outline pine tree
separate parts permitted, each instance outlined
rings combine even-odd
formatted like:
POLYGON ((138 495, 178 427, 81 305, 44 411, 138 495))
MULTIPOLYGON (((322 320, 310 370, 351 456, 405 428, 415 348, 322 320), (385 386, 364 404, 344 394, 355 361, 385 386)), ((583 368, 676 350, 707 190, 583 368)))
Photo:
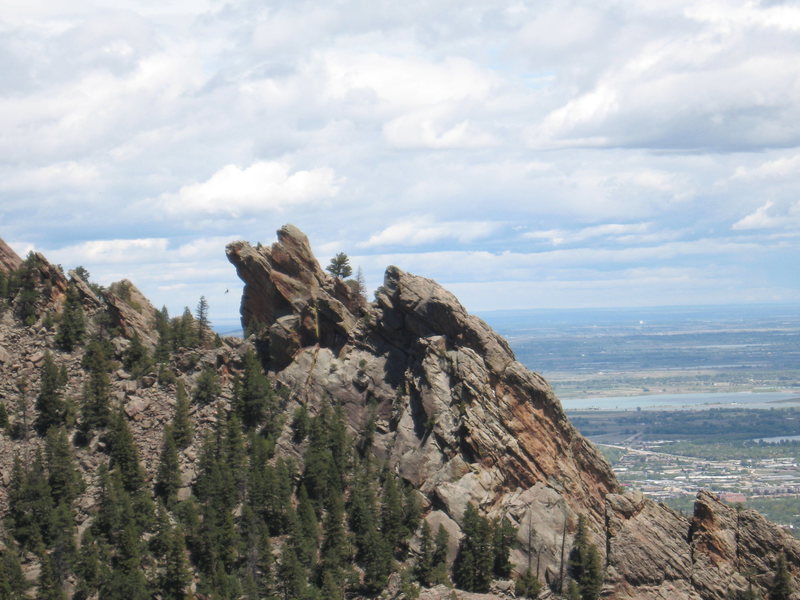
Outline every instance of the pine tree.
POLYGON ((20 561, 19 556, 15 550, 12 542, 9 540, 3 544, 2 550, 0 550, 0 600, 16 600, 24 597, 25 592, 29 586, 28 582, 24 575, 20 561))
POLYGON ((193 433, 193 427, 190 412, 189 400, 182 380, 177 382, 176 403, 175 413, 172 422, 172 432, 176 447, 181 450, 186 448, 191 444, 193 433))
POLYGON ((201 406, 210 404, 215 401, 221 392, 219 378, 215 369, 208 367, 201 372, 196 385, 193 396, 193 401, 201 406))
POLYGON ((400 493, 397 487, 397 482, 396 477, 392 474, 387 472, 384 476, 384 480, 381 510, 381 529, 382 535, 387 541, 392 551, 395 551, 406 532, 403 523, 403 508, 400 493))
POLYGON ((456 585, 460 588, 468 591, 487 592, 491 582, 494 563, 494 556, 492 550, 491 528, 487 519, 479 515, 474 507, 470 502, 465 511, 463 521, 463 536, 460 542, 455 568, 456 585))
POLYGON ((56 338, 56 344, 64 351, 71 352, 82 340, 86 330, 86 323, 85 316, 78 291, 75 285, 70 284, 67 290, 66 298, 56 338))
POLYGON ((519 597, 534 599, 538 598, 542 588, 542 586, 538 578, 528 569, 526 572, 518 577, 515 583, 515 594, 519 597))
POLYGON ((54 502, 63 502, 70 506, 84 488, 84 483, 79 471, 76 466, 72 450, 64 427, 52 428, 48 430, 45 447, 45 456, 47 467, 48 481, 54 502))
POLYGON ((581 583, 581 596, 582 600, 597 600, 601 593, 604 577, 602 561, 596 545, 592 544, 588 546, 583 580, 581 583))
POLYGON ((415 570, 416 580, 426 587, 431 586, 433 581, 433 554, 434 550, 432 534, 430 527, 427 521, 423 521, 420 540, 420 548, 415 570))
POLYGON ((56 427, 63 424, 67 408, 61 395, 62 384, 59 370, 55 363, 51 354, 47 351, 44 358, 44 363, 42 368, 40 390, 36 403, 37 416, 35 422, 35 428, 40 435, 44 435, 50 427, 56 427))
POLYGON ((494 523, 494 539, 493 543, 494 557, 494 565, 493 570, 496 577, 503 579, 510 577, 512 565, 509 559, 511 549, 516 537, 516 530, 507 519, 504 518, 494 523))
POLYGON ((129 372, 133 378, 138 378, 146 374, 152 366, 152 361, 149 353, 143 344, 137 332, 135 332, 128 346, 123 353, 122 360, 125 370, 129 372))
MULTIPOLYGON (((245 355, 243 360, 244 364, 239 405, 242 422, 249 429, 253 429, 262 424, 268 417, 273 418, 276 412, 275 400, 271 385, 255 353, 249 350, 245 355)), ((268 422, 265 428, 268 433, 274 433, 274 423, 268 422)))
POLYGON ((186 556, 186 548, 183 533, 176 527, 168 536, 168 544, 166 552, 164 574, 161 581, 160 589, 163 600, 184 600, 191 581, 191 574, 186 556))
POLYGON ((88 344, 82 363, 83 368, 89 370, 89 378, 84 386, 79 429, 84 440, 88 442, 91 432, 108 426, 110 418, 109 400, 110 392, 109 372, 110 368, 109 356, 110 352, 108 345, 104 340, 94 339, 88 344))
POLYGON ((180 486, 180 467, 178 454, 172 431, 170 427, 166 427, 163 433, 162 446, 159 465, 156 479, 155 490, 156 496, 162 499, 166 506, 173 507, 177 501, 177 493, 180 486))
POLYGON ((449 545, 449 534, 441 523, 438 528, 434 541, 433 564, 433 583, 447 584, 449 580, 447 565, 447 553, 449 545))
POLYGON ((41 568, 38 585, 36 600, 65 600, 67 598, 62 585, 55 575, 51 561, 50 556, 46 555, 41 559, 41 568))
POLYGON ((789 600, 793 591, 791 576, 787 568, 785 556, 782 552, 777 559, 775 573, 772 584, 770 588, 768 596, 769 600, 789 600))
POLYGON ((54 508, 43 459, 39 452, 27 470, 22 465, 17 456, 14 460, 8 494, 9 507, 6 516, 6 522, 9 530, 24 551, 37 551, 49 541, 53 526, 53 512, 54 508))
POLYGON ((129 427, 125 413, 121 409, 112 417, 108 439, 110 447, 110 466, 118 468, 125 490, 130 494, 134 494, 143 488, 145 479, 143 470, 138 460, 138 451, 129 427))
POLYGON ((207 342, 208 334, 210 330, 208 315, 209 306, 205 296, 201 296, 198 303, 195 314, 196 326, 196 335, 200 345, 203 346, 207 342))
POLYGON ((155 312, 155 327, 159 337, 154 354, 154 361, 158 364, 166 364, 169 360, 172 348, 172 331, 170 325, 169 313, 167 307, 163 306, 161 310, 155 312))
POLYGON ((285 544, 282 550, 279 566, 279 575, 280 589, 283 600, 302 600, 308 596, 308 591, 307 576, 305 570, 299 561, 291 544, 285 544))
POLYGON ((331 259, 330 263, 325 269, 333 276, 342 279, 346 279, 352 275, 352 268, 349 262, 349 257, 343 252, 339 252, 331 259))

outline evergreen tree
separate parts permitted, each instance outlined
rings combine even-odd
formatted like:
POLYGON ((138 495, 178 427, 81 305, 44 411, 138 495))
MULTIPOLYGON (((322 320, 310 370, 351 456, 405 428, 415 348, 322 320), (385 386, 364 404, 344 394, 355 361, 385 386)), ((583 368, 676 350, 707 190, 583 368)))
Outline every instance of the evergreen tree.
POLYGON ((0 600, 16 600, 24 597, 25 592, 29 586, 28 582, 24 575, 20 561, 19 556, 13 547, 13 543, 9 540, 3 544, 2 550, 0 550, 0 600))
POLYGON ((515 583, 515 593, 518 597, 522 597, 530 599, 537 599, 542 589, 542 586, 538 578, 528 569, 526 572, 518 577, 515 583))
POLYGON ((18 316, 27 327, 36 323, 37 305, 40 295, 38 288, 38 284, 40 280, 40 266, 41 262, 35 253, 29 252, 17 276, 19 282, 19 286, 15 301, 18 316))
POLYGON ((184 600, 187 595, 187 591, 191 582, 191 574, 186 556, 186 547, 183 533, 176 527, 168 536, 168 544, 166 552, 164 573, 160 585, 161 596, 163 600, 184 600))
POLYGON ((423 586, 428 587, 432 585, 433 579, 433 554, 434 550, 432 534, 430 527, 427 521, 423 521, 420 540, 420 548, 415 570, 416 579, 423 586))
POLYGON ((460 588, 468 591, 487 592, 491 582, 494 563, 494 556, 492 550, 491 528, 487 519, 479 515, 474 507, 470 502, 465 511, 463 521, 463 536, 461 540, 455 566, 456 585, 460 588))
POLYGON ((125 490, 130 494, 137 492, 143 488, 145 479, 143 470, 139 462, 138 451, 129 427, 125 413, 121 409, 112 417, 108 439, 110 450, 110 466, 118 468, 125 490))
POLYGON ((352 268, 349 262, 349 257, 343 252, 338 252, 331 260, 326 269, 332 276, 342 279, 346 279, 352 275, 352 268))
POLYGON ((50 563, 57 582, 61 585, 72 570, 77 556, 77 550, 75 544, 75 528, 72 510, 64 501, 57 505, 52 514, 52 525, 48 541, 48 545, 51 551, 50 556, 50 563))
POLYGON ((50 427, 56 427, 63 424, 67 408, 61 395, 62 384, 59 370, 55 363, 51 354, 46 352, 41 374, 40 391, 36 403, 37 416, 35 422, 35 428, 40 435, 44 435, 50 427))
POLYGON ((66 298, 56 338, 56 344, 64 351, 71 352, 82 340, 86 330, 86 323, 85 316, 78 291, 75 285, 70 284, 67 290, 66 298))
POLYGON ((54 502, 63 502, 70 506, 84 489, 84 483, 79 471, 76 466, 72 450, 64 427, 52 428, 48 430, 45 447, 45 456, 47 467, 49 485, 54 502))
POLYGON ((283 600, 301 600, 308 597, 308 591, 307 576, 305 570, 295 554, 295 550, 291 544, 285 544, 282 550, 279 567, 279 572, 280 590, 283 600))
POLYGON ((170 324, 169 312, 166 306, 163 306, 161 310, 157 311, 155 315, 155 327, 159 337, 154 353, 154 361, 158 364, 166 364, 169 360, 172 349, 172 332, 170 324))
POLYGON ((406 532, 403 522, 404 517, 401 496, 397 486, 397 482, 396 478, 393 474, 386 472, 384 475, 384 480, 381 510, 381 529, 382 535, 387 541, 392 551, 396 550, 400 542, 405 536, 406 532))
MULTIPOLYGON (((249 429, 253 429, 262 424, 267 417, 274 418, 276 411, 275 400, 271 385, 263 370, 262 366, 254 352, 248 350, 244 357, 244 365, 239 402, 240 413, 243 424, 249 429)), ((265 428, 268 433, 275 433, 274 423, 268 422, 265 428)))
POLYGON ((772 584, 770 588, 768 596, 769 600, 789 600, 793 591, 792 581, 791 576, 787 568, 785 556, 782 552, 777 559, 775 573, 772 584))
POLYGON ((201 296, 198 303, 195 314, 196 326, 196 336, 201 346, 206 344, 210 328, 208 314, 209 306, 205 296, 201 296))
POLYGON ((369 595, 376 595, 385 589, 389 576, 392 571, 392 548, 388 539, 377 530, 371 529, 366 533, 366 542, 362 560, 364 571, 364 592, 369 595))
POLYGON ((111 367, 109 358, 110 352, 108 343, 102 339, 96 338, 88 344, 82 363, 83 368, 89 371, 89 378, 84 387, 79 430, 84 440, 88 440, 92 431, 107 427, 110 419, 109 397, 110 393, 109 371, 111 367))
POLYGON ((172 422, 172 432, 176 447, 179 449, 185 449, 191 444, 193 433, 193 427, 190 412, 189 400, 184 386, 183 381, 178 381, 176 396, 176 407, 174 416, 172 422))
POLYGON ((604 576, 602 561, 596 545, 590 544, 588 548, 583 580, 581 583, 581 600, 598 600, 603 584, 604 576))
POLYGON ((493 544, 494 556, 494 575, 499 578, 504 579, 510 578, 512 565, 509 559, 511 549, 516 538, 516 530, 507 519, 504 518, 494 523, 494 540, 493 544))
POLYGON ((41 568, 38 585, 36 600, 67 600, 62 584, 55 575, 51 561, 50 556, 44 555, 41 561, 41 568))
POLYGON ((41 454, 39 452, 26 471, 17 457, 14 458, 8 495, 9 508, 6 514, 6 522, 9 531, 17 541, 23 551, 38 551, 45 544, 49 542, 53 526, 53 502, 41 454))
POLYGON ((434 542, 433 563, 433 583, 447 584, 449 580, 447 565, 447 554, 449 543, 449 534, 441 523, 437 530, 434 542))
POLYGON ((162 499, 166 506, 173 507, 177 500, 177 493, 180 486, 180 465, 177 450, 172 431, 170 427, 165 427, 163 434, 162 446, 159 465, 156 478, 155 492, 156 496, 162 499))
POLYGON ((219 378, 215 369, 207 366, 200 374, 194 391, 193 398, 194 402, 202 406, 210 404, 215 401, 221 392, 219 378))
POLYGON ((153 364, 149 353, 143 344, 137 332, 135 332, 128 346, 123 353, 122 358, 123 366, 135 379, 147 374, 153 364))

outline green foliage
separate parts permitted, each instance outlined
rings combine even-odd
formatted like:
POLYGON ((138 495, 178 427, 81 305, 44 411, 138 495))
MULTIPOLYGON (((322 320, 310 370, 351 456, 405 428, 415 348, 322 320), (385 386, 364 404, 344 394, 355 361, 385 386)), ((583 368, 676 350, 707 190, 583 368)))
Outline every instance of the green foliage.
POLYGON ((516 530, 507 519, 503 518, 493 524, 494 538, 493 542, 494 562, 493 572, 496 577, 503 579, 509 578, 511 574, 512 565, 509 559, 511 550, 516 537, 516 530))
POLYGON ((155 328, 159 337, 154 353, 154 361, 158 364, 165 364, 169 361, 173 343, 172 339, 173 333, 170 323, 169 313, 167 307, 163 306, 161 310, 155 312, 155 328))
POLYGON ((305 439, 309 432, 310 426, 310 420, 306 406, 301 404, 295 411, 293 417, 291 425, 293 432, 293 439, 294 443, 299 444, 305 439))
POLYGON ((603 584, 604 572, 599 552, 594 544, 589 544, 588 539, 586 520, 584 516, 579 516, 578 526, 569 557, 569 573, 575 583, 581 600, 596 600, 599 596, 603 584))
POLYGON ((423 521, 420 540, 420 548, 415 570, 415 578, 423 585, 429 588, 433 583, 433 572, 434 568, 433 557, 434 550, 432 533, 428 522, 423 521))
POLYGON ((45 448, 45 457, 48 475, 48 482, 51 492, 54 501, 71 505, 83 490, 85 486, 79 471, 76 466, 74 456, 66 432, 63 428, 50 428, 47 433, 45 448))
POLYGON ((768 600, 789 600, 793 591, 792 581, 791 576, 787 568, 785 556, 782 552, 777 558, 775 572, 772 584, 769 589, 768 600))
POLYGON ((70 352, 82 341, 86 331, 86 319, 77 288, 74 285, 70 284, 67 290, 66 298, 55 342, 62 350, 70 352))
POLYGON ((196 337, 200 345, 204 345, 208 341, 210 330, 210 325, 208 316, 209 306, 205 296, 201 296, 198 303, 195 314, 196 328, 196 337))
POLYGON ((156 496, 160 498, 166 506, 173 507, 177 500, 177 493, 180 486, 180 467, 177 449, 172 430, 170 427, 165 427, 163 435, 162 446, 159 465, 156 478, 155 491, 156 496))
POLYGON ((349 257, 343 252, 339 252, 331 259, 330 263, 325 269, 333 276, 342 279, 346 279, 352 275, 352 268, 349 262, 349 257))
POLYGON ((168 536, 164 569, 159 586, 162 600, 184 600, 191 581, 191 574, 187 560, 184 534, 176 527, 168 536))
POLYGON ((88 344, 82 363, 83 368, 89 370, 89 378, 84 386, 79 430, 82 438, 87 439, 92 431, 106 427, 109 423, 110 415, 109 401, 110 389, 109 375, 110 365, 109 357, 111 349, 106 341, 96 338, 88 344))
POLYGON ((39 551, 50 540, 53 529, 53 515, 54 507, 43 459, 39 452, 33 461, 26 469, 17 456, 14 460, 8 492, 9 507, 6 516, 6 526, 23 551, 39 551))
POLYGON ((200 374, 194 391, 193 398, 194 402, 202 406, 207 405, 215 401, 221 392, 219 378, 215 369, 207 366, 200 374))
POLYGON ((172 421, 172 433, 175 444, 178 449, 184 449, 188 447, 192 441, 193 431, 193 427, 190 412, 189 400, 183 382, 178 380, 176 394, 176 406, 174 415, 172 421))
POLYGON ((23 572, 19 557, 12 544, 9 540, 0 551, 0 600, 16 600, 24 597, 25 592, 29 586, 23 572))
POLYGON ((148 373, 152 366, 153 362, 148 351, 143 344, 139 335, 135 332, 128 346, 123 353, 122 358, 123 366, 134 378, 138 378, 148 373))
POLYGON ((535 575, 528 569, 525 573, 521 575, 516 579, 515 586, 515 592, 516 596, 531 599, 538 598, 542 588, 541 583, 536 575, 535 575))
POLYGON ((39 271, 41 264, 39 259, 34 252, 30 252, 26 258, 18 273, 15 275, 14 280, 19 282, 18 290, 16 294, 15 304, 18 316, 26 326, 35 324, 37 313, 37 304, 41 295, 38 287, 40 279, 39 271))
POLYGON ((8 429, 9 425, 9 419, 7 410, 4 402, 0 401, 0 429, 8 429))
POLYGON ((494 555, 492 545, 492 532, 490 522, 479 514, 470 502, 465 510, 462 529, 463 533, 455 565, 455 581, 458 587, 468 591, 487 592, 491 583, 494 564, 494 555))
POLYGON ((238 404, 242 421, 248 429, 254 429, 266 421, 264 428, 266 433, 274 435, 277 431, 275 420, 277 413, 277 401, 270 382, 264 373, 262 366, 254 352, 248 351, 244 357, 244 367, 238 404))
POLYGON ((37 415, 34 425, 36 430, 40 435, 44 435, 50 427, 57 427, 64 423, 66 408, 61 391, 63 384, 60 372, 50 353, 46 351, 41 374, 40 390, 36 402, 37 415))

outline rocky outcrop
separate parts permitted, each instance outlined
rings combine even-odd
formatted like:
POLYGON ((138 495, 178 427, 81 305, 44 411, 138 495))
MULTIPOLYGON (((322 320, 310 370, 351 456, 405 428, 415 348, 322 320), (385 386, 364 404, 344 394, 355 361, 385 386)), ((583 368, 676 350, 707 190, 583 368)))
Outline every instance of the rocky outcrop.
MULTIPOLYGON (((763 590, 770 585, 776 554, 783 552, 793 573, 800 571, 800 543, 753 511, 735 511, 706 492, 699 495, 693 517, 686 517, 635 492, 619 493, 619 485, 605 460, 570 424, 546 380, 517 363, 507 343, 478 318, 467 313, 454 296, 433 281, 390 266, 372 304, 359 299, 345 283, 324 273, 312 254, 307 238, 294 226, 284 226, 271 248, 236 241, 228 246, 227 255, 246 285, 241 308, 243 326, 255 332, 255 341, 265 349, 273 376, 291 392, 291 403, 305 405, 313 412, 328 402, 342 407, 354 437, 372 430, 372 451, 421 491, 432 527, 442 524, 455 540, 468 501, 490 516, 507 518, 517 527, 518 543, 511 556, 520 571, 529 565, 543 581, 558 589, 565 575, 565 563, 580 514, 587 516, 590 540, 599 547, 607 565, 604 598, 723 600, 753 584, 763 590)), ((295 453, 288 428, 278 442, 282 452, 295 453)))
MULTIPOLYGON (((278 233, 278 241, 269 248, 236 241, 228 246, 227 255, 246 285, 241 307, 244 327, 260 324, 260 341, 268 347, 270 367, 277 379, 292 392, 293 401, 314 410, 327 400, 343 407, 354 436, 366 428, 374 429, 373 451, 423 492, 427 503, 458 524, 469 501, 491 514, 526 521, 528 513, 540 512, 543 501, 557 503, 559 518, 542 521, 554 531, 546 531, 537 523, 537 556, 542 572, 553 578, 560 572, 560 544, 549 543, 556 536, 560 541, 565 521, 571 537, 579 513, 589 514, 598 531, 605 515, 605 495, 616 490, 617 483, 605 459, 571 426, 547 382, 518 363, 505 340, 464 309, 453 295, 433 281, 390 266, 374 303, 366 304, 343 282, 324 273, 312 254, 306 236, 294 227, 285 225, 278 233)), ((527 541, 527 530, 518 534, 527 541)), ((289 452, 289 438, 282 440, 289 452)))
POLYGON ((6 244, 1 238, 0 241, 0 272, 8 272, 17 270, 22 264, 22 260, 11 247, 6 244))
POLYGON ((152 348, 158 343, 158 333, 155 328, 156 318, 156 310, 145 296, 129 280, 124 280, 113 283, 105 294, 105 298, 112 326, 117 327, 126 338, 130 339, 137 334, 143 343, 152 348))

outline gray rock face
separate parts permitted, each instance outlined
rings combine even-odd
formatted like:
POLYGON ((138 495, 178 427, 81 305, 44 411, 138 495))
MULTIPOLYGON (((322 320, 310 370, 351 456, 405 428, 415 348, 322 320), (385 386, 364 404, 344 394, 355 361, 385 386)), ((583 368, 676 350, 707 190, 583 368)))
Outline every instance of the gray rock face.
MULTIPOLYGON (((547 382, 518 363, 506 342, 477 317, 468 314, 453 295, 433 281, 389 266, 373 303, 367 303, 341 281, 326 275, 313 256, 306 236, 293 226, 284 226, 271 248, 236 242, 229 245, 226 253, 246 285, 241 307, 243 327, 256 331, 254 341, 267 349, 273 376, 291 392, 291 402, 315 412, 326 401, 342 407, 354 437, 369 427, 373 432, 372 451, 423 494, 428 520, 435 530, 441 522, 449 532, 453 555, 466 505, 471 502, 489 516, 508 518, 517 528, 518 543, 511 557, 518 570, 534 569, 542 581, 557 587, 564 576, 566 561, 580 514, 587 516, 590 540, 597 545, 607 562, 604 598, 720 600, 746 588, 748 575, 762 591, 770 585, 776 554, 783 552, 793 573, 800 571, 800 545, 790 536, 752 511, 737 512, 705 493, 699 495, 694 516, 689 519, 636 493, 618 494, 618 483, 605 460, 569 423, 547 382)), ((286 432, 278 443, 282 452, 296 453, 286 432)), ((433 589, 423 597, 442 598, 446 591, 433 589)))
MULTIPOLYGON (((547 382, 518 363, 505 340, 478 318, 467 313, 454 296, 433 281, 390 266, 374 303, 368 304, 341 281, 325 274, 311 253, 306 236, 290 225, 278 231, 278 242, 267 248, 236 242, 228 246, 226 254, 245 283, 242 310, 243 325, 260 324, 259 342, 268 345, 273 375, 293 393, 293 401, 315 410, 326 400, 342 406, 355 436, 371 421, 374 425, 373 451, 422 492, 430 503, 458 524, 469 501, 493 516, 505 515, 512 509, 509 499, 536 485, 559 503, 559 520, 542 523, 558 531, 539 531, 538 561, 553 573, 562 548, 547 541, 562 534, 565 513, 569 518, 569 536, 573 535, 578 513, 587 513, 596 524, 603 522, 606 494, 616 489, 616 481, 607 463, 569 423, 547 382)), ((514 505, 516 519, 541 507, 514 505)))

